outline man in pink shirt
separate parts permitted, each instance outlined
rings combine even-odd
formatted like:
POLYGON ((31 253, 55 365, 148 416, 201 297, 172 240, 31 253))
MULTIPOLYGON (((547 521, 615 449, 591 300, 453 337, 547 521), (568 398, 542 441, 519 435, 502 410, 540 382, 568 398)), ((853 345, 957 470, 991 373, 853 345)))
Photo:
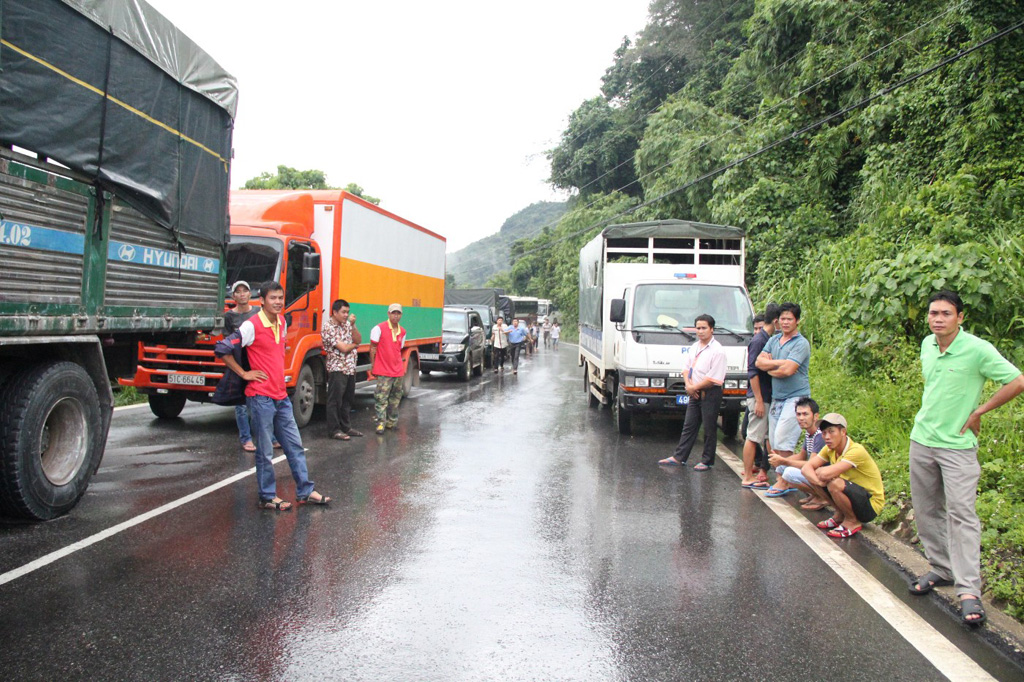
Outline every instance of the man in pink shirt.
POLYGON ((704 443, 702 461, 693 467, 695 471, 707 471, 714 465, 717 440, 717 420, 723 395, 723 385, 727 369, 726 355, 722 345, 713 337, 715 321, 711 315, 701 314, 695 320, 697 340, 688 350, 683 349, 687 356, 683 368, 685 386, 688 402, 681 437, 673 455, 658 462, 662 465, 676 465, 685 464, 696 441, 701 423, 704 427, 704 443))

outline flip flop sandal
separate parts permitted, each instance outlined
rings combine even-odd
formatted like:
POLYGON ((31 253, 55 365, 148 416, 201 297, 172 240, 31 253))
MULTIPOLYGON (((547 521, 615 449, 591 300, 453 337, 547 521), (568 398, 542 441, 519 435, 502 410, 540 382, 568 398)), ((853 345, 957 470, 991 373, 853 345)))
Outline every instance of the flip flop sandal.
POLYGON ((772 497, 772 498, 785 496, 791 492, 798 492, 797 488, 787 488, 785 489, 769 488, 765 495, 767 497, 772 497))
POLYGON ((680 462, 670 457, 658 461, 658 465, 678 466, 682 466, 680 462))
POLYGON ((351 440, 351 436, 339 431, 332 434, 331 438, 337 440, 346 441, 351 440))
POLYGON ((243 450, 247 452, 256 452, 256 447, 252 441, 248 441, 248 442, 242 445, 243 450))
POLYGON ((918 595, 924 595, 932 591, 935 587, 942 586, 950 586, 954 584, 952 580, 943 578, 933 571, 929 572, 921 576, 911 584, 908 588, 911 594, 918 595))
POLYGON ((320 499, 314 499, 309 496, 299 497, 296 498, 299 505, 305 505, 305 504, 326 506, 331 502, 331 498, 320 493, 320 499))
POLYGON ((827 532, 827 536, 834 538, 848 538, 858 533, 861 529, 861 527, 854 529, 846 529, 843 525, 839 525, 834 529, 827 532))
POLYGON ((835 520, 835 518, 829 518, 829 519, 819 522, 815 525, 822 530, 827 530, 834 529, 840 526, 840 523, 835 520))
POLYGON ((292 506, 289 502, 282 500, 276 502, 272 500, 260 500, 258 504, 260 509, 279 511, 286 511, 290 510, 292 506))
POLYGON ((696 471, 700 471, 702 472, 711 470, 711 466, 703 463, 699 463, 692 468, 696 471))
POLYGON ((822 502, 817 503, 807 504, 802 504, 801 508, 807 511, 819 511, 825 509, 828 505, 822 502))
POLYGON ((977 627, 985 623, 987 617, 981 602, 979 599, 971 598, 961 600, 961 617, 963 623, 973 627, 977 627), (976 614, 980 617, 968 620, 967 616, 976 614))
POLYGON ((770 487, 767 481, 758 480, 750 486, 751 489, 756 490, 768 490, 770 487))

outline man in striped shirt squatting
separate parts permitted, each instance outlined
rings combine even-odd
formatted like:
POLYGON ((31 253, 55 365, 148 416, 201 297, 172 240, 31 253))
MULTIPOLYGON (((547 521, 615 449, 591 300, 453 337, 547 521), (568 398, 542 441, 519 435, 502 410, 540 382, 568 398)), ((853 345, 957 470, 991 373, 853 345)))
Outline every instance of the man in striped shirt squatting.
POLYGON ((282 315, 285 297, 284 289, 278 282, 270 280, 262 284, 263 308, 257 315, 243 322, 236 331, 218 343, 215 352, 229 368, 248 382, 245 389, 246 401, 256 434, 255 464, 260 508, 287 511, 292 505, 277 496, 271 445, 275 435, 283 448, 296 486, 296 500, 301 504, 327 505, 332 499, 314 490, 314 482, 309 479, 303 445, 294 417, 292 405, 286 391, 284 366, 287 325, 282 315), (231 349, 237 343, 247 348, 250 370, 246 371, 235 361, 231 349))

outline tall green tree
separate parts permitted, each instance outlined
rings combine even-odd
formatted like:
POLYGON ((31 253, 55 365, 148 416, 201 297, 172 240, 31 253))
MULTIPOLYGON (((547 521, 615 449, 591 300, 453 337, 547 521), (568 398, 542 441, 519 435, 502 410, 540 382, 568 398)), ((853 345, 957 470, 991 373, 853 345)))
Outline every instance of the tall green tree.
POLYGON ((301 171, 284 165, 278 165, 276 174, 265 172, 254 178, 247 180, 244 185, 244 189, 268 190, 285 189, 334 189, 326 184, 326 176, 323 171, 314 169, 301 171))

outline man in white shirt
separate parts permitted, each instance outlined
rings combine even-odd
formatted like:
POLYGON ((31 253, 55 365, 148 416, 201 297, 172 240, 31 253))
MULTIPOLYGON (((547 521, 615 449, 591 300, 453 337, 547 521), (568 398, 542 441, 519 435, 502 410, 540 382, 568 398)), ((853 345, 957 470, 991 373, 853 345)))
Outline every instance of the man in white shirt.
POLYGON ((717 420, 723 395, 723 385, 727 369, 726 355, 723 346, 713 337, 715 321, 711 315, 701 314, 695 320, 695 327, 698 340, 687 350, 683 368, 688 403, 680 440, 673 455, 658 462, 663 465, 684 465, 696 441, 699 429, 703 422, 705 436, 701 462, 694 466, 694 471, 707 471, 714 465, 717 440, 717 420))
POLYGON ((509 345, 508 336, 508 327, 504 324, 504 320, 502 316, 498 316, 496 323, 492 328, 492 352, 493 350, 492 364, 496 373, 503 371, 509 345))

